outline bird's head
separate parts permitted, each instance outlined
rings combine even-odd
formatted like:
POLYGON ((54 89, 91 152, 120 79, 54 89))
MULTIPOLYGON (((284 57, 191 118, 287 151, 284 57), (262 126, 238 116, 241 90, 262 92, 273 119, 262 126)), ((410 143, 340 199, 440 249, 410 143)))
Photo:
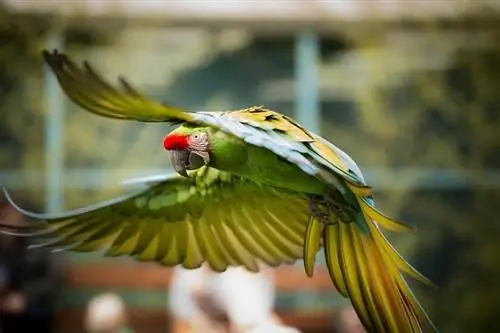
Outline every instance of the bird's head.
POLYGON ((171 156, 171 162, 176 172, 185 177, 188 177, 187 170, 194 170, 210 163, 210 139, 209 134, 206 128, 193 128, 181 126, 165 136, 163 143, 165 149, 169 151, 171 156))

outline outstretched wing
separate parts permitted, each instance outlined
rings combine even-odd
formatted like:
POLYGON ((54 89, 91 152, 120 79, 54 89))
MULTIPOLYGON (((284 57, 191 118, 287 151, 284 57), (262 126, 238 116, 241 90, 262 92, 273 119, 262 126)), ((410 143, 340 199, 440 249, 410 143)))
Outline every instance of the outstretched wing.
POLYGON ((69 57, 54 50, 53 52, 43 51, 43 56, 45 61, 56 76, 61 87, 67 96, 75 103, 86 110, 103 117, 146 122, 168 122, 174 124, 193 121, 194 119, 192 115, 177 107, 159 103, 141 94, 122 78, 119 79, 120 87, 115 87, 104 80, 88 62, 84 62, 82 68, 74 63, 69 57))
POLYGON ((82 66, 78 66, 67 56, 56 51, 50 53, 44 50, 43 55, 45 60, 56 76, 62 89, 73 102, 88 111, 104 117, 145 122, 167 122, 173 124, 185 122, 214 127, 241 138, 250 144, 260 146, 268 149, 292 163, 296 164, 306 173, 317 176, 338 188, 343 194, 347 190, 338 179, 340 177, 364 190, 369 190, 351 168, 350 162, 346 160, 338 148, 334 147, 319 136, 309 132, 287 116, 259 107, 254 107, 242 110, 223 112, 204 112, 188 113, 177 107, 160 103, 146 97, 140 93, 124 80, 120 79, 120 87, 115 87, 105 81, 89 63, 84 62, 82 66))
POLYGON ((42 237, 45 241, 36 246, 75 251, 95 251, 107 248, 106 256, 130 255, 141 261, 156 261, 168 266, 181 264, 187 268, 197 268, 205 261, 216 271, 223 271, 229 266, 243 266, 252 271, 258 271, 257 260, 273 266, 294 262, 303 256, 303 238, 308 218, 308 200, 301 194, 263 185, 210 168, 204 167, 196 172, 194 177, 190 179, 178 176, 169 177, 162 181, 152 181, 148 188, 138 193, 60 215, 52 216, 30 213, 18 208, 23 214, 42 221, 23 230, 25 235, 42 237))

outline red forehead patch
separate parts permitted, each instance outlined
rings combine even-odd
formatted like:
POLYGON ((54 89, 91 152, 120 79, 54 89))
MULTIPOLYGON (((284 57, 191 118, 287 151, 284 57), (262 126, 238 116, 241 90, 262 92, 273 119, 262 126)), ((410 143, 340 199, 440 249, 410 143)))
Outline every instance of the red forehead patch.
POLYGON ((186 136, 175 134, 170 134, 165 137, 163 143, 165 149, 168 150, 184 150, 188 148, 189 144, 188 145, 188 140, 186 136))

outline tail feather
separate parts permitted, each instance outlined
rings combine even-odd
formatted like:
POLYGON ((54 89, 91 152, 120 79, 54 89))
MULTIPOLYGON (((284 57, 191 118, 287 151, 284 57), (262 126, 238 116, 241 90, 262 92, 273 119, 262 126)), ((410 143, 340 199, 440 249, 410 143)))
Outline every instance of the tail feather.
POLYGON ((426 277, 416 269, 407 261, 402 257, 399 253, 391 244, 383 234, 379 228, 373 223, 369 223, 369 227, 372 236, 375 242, 382 250, 383 255, 387 257, 387 260, 392 261, 396 264, 398 269, 404 272, 413 278, 426 285, 434 289, 438 288, 435 284, 426 277))
POLYGON ((408 263, 394 248, 380 230, 378 226, 397 226, 400 231, 402 224, 391 220, 377 211, 361 196, 356 195, 361 211, 358 220, 353 223, 339 222, 325 227, 323 233, 326 261, 330 277, 340 293, 350 298, 353 306, 367 331, 377 333, 418 333, 437 330, 412 292, 402 273, 406 273, 427 285, 435 285, 408 263), (368 226, 369 233, 365 232, 362 227, 358 226, 361 222, 368 226))
POLYGON ((324 244, 326 264, 331 278, 338 292, 342 294, 344 297, 348 297, 347 289, 342 270, 341 271, 339 262, 340 254, 340 229, 336 226, 333 227, 327 226, 324 231, 324 237, 325 241, 324 244))
POLYGON ((372 206, 362 197, 358 196, 359 200, 358 201, 364 213, 374 220, 379 224, 385 228, 392 231, 399 232, 410 231, 414 231, 414 227, 408 225, 402 222, 394 220, 386 216, 377 210, 372 206))
POLYGON ((304 246, 304 265, 305 271, 308 277, 312 277, 314 273, 314 270, 316 255, 320 247, 321 235, 321 230, 322 226, 318 219, 313 216, 312 215, 309 219, 308 225, 306 231, 304 246))
POLYGON ((379 316, 370 317, 370 313, 377 313, 382 307, 379 300, 371 293, 369 288, 370 282, 370 277, 372 273, 369 265, 364 260, 360 260, 357 258, 365 258, 367 254, 365 249, 360 241, 360 234, 355 232, 356 231, 348 225, 339 228, 339 229, 346 228, 346 233, 350 233, 350 240, 342 243, 343 247, 349 246, 349 242, 353 244, 353 264, 357 268, 358 282, 361 288, 363 299, 367 307, 367 310, 365 316, 371 319, 369 323, 364 327, 379 327, 384 328, 384 323, 379 316))

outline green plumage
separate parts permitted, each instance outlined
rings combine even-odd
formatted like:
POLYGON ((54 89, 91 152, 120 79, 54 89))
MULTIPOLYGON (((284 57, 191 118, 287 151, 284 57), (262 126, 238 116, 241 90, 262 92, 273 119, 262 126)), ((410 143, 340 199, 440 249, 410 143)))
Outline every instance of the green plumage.
POLYGON ((350 299, 359 317, 369 332, 384 333, 417 333, 436 330, 408 286, 403 273, 429 285, 433 285, 398 254, 381 232, 381 228, 401 232, 411 228, 380 213, 374 206, 372 190, 365 183, 357 165, 349 156, 324 139, 306 130, 290 118, 276 112, 259 107, 223 112, 186 113, 179 108, 149 100, 122 80, 119 88, 107 84, 87 63, 82 70, 64 55, 45 52, 44 56, 69 98, 87 111, 104 117, 149 122, 165 122, 181 125, 172 134, 187 140, 182 145, 169 148, 180 173, 189 177, 173 176, 150 182, 141 192, 92 207, 56 216, 49 216, 22 211, 26 215, 42 220, 39 224, 21 229, 3 225, 6 231, 48 239, 40 245, 76 251, 91 251, 107 249, 106 256, 130 255, 141 261, 154 261, 167 266, 181 265, 187 268, 197 268, 205 262, 215 271, 221 272, 230 266, 243 266, 252 271, 258 271, 260 261, 275 267, 303 258, 306 274, 312 277, 317 251, 324 246, 327 266, 333 283, 339 292, 350 299))
POLYGON ((316 177, 305 173, 296 165, 289 162, 268 150, 264 148, 247 144, 240 138, 232 136, 217 129, 187 125, 182 125, 176 129, 172 133, 185 135, 189 135, 197 131, 203 130, 208 131, 210 137, 211 167, 250 179, 256 182, 262 183, 304 193, 323 195, 328 191, 328 185, 323 182, 316 177))

